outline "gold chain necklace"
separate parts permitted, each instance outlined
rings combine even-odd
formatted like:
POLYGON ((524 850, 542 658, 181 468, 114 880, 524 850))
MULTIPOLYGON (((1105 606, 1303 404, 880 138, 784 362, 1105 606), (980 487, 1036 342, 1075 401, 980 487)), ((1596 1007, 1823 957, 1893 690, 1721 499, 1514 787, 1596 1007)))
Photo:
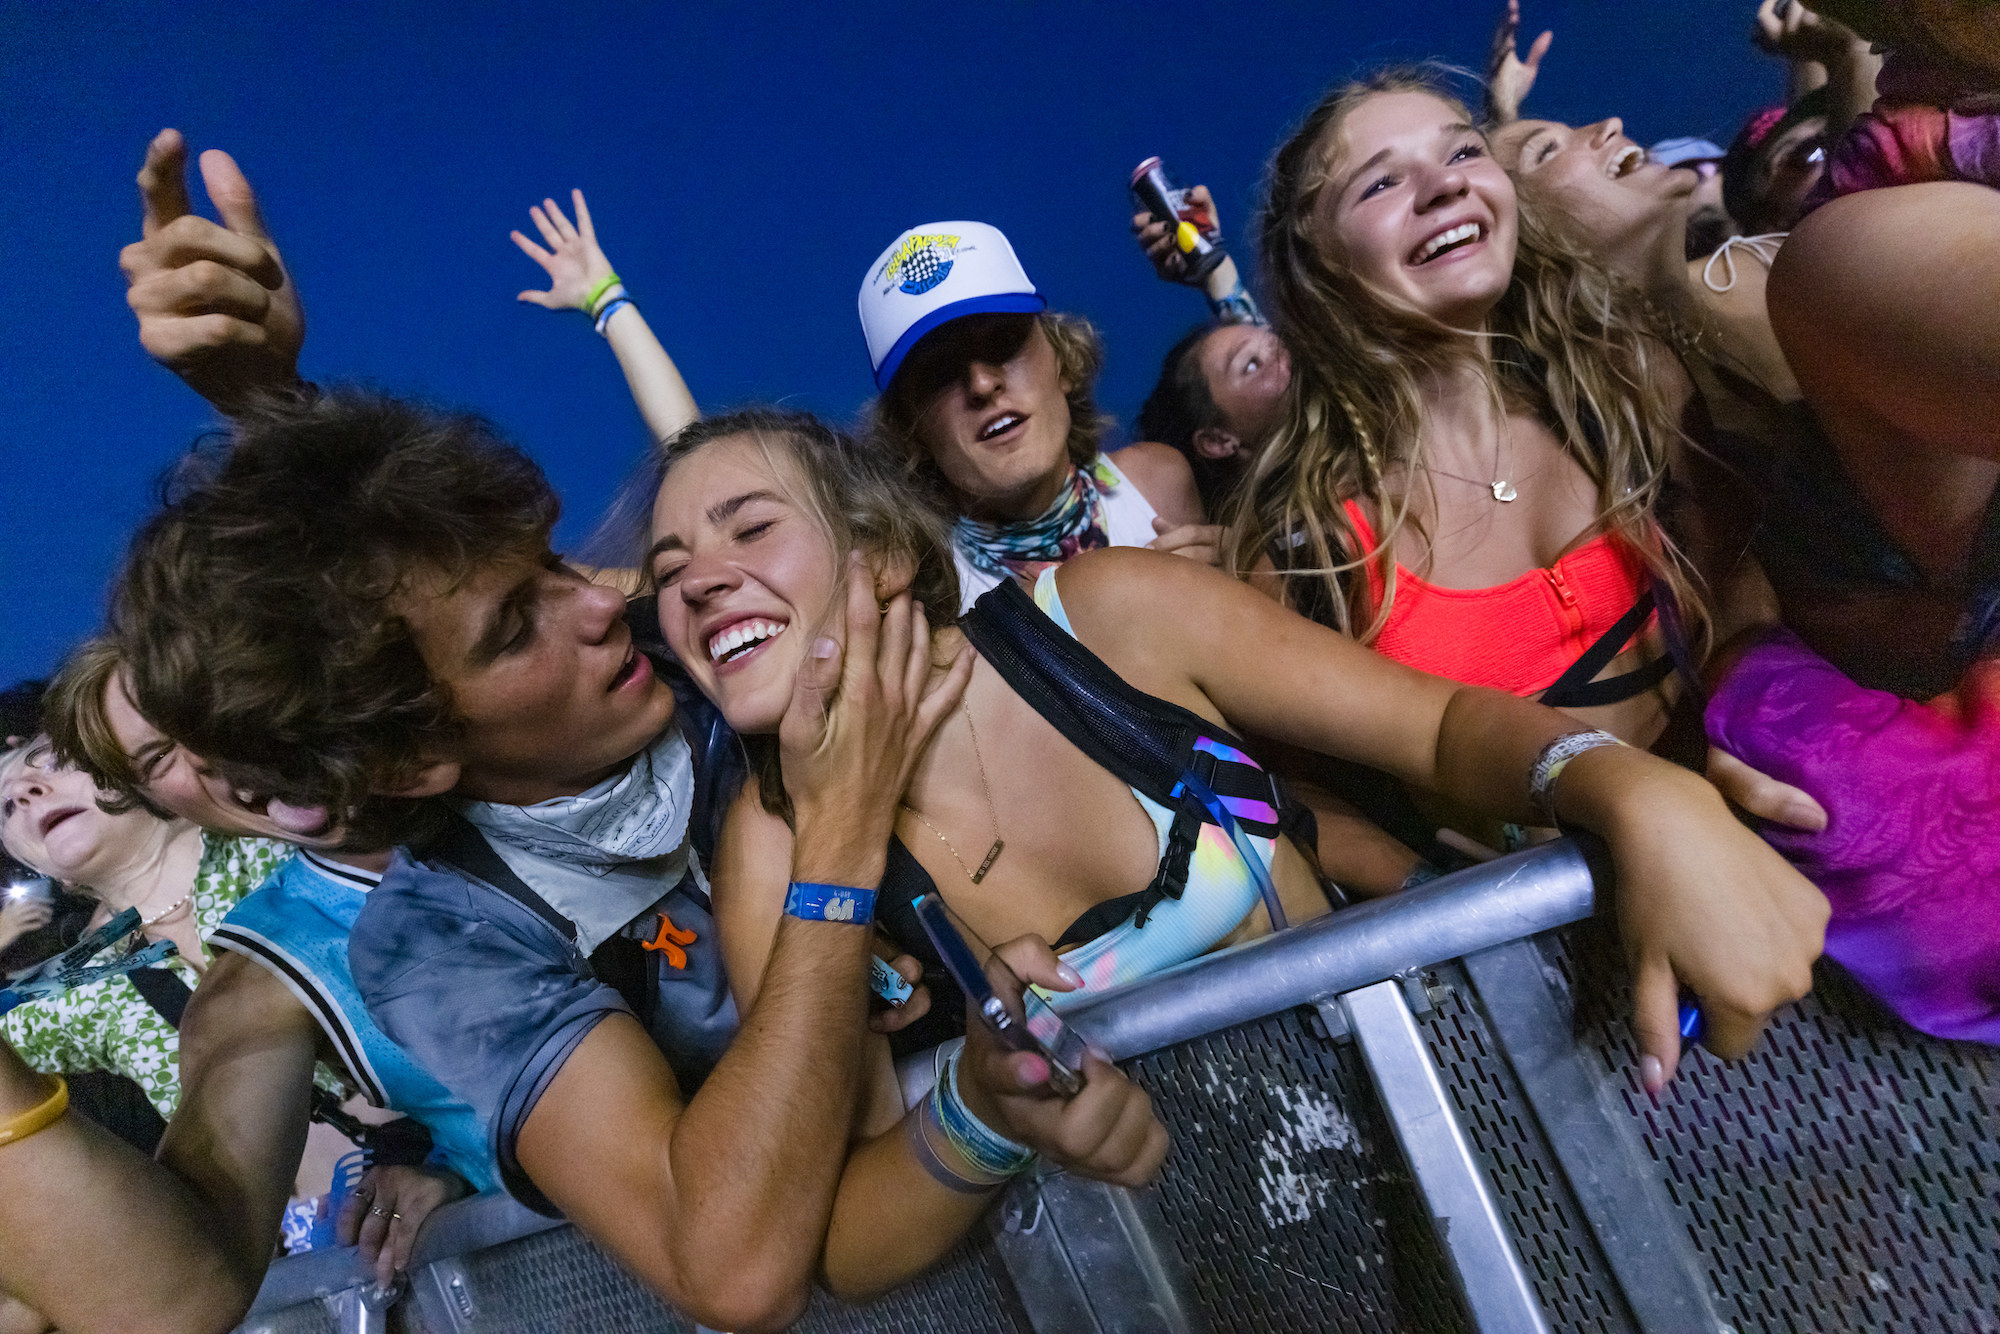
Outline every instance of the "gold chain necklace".
POLYGON ((969 867, 946 836, 919 811, 904 802, 902 806, 939 839, 973 884, 979 885, 998 859, 1004 848, 990 786, 977 734, 968 705, 961 705, 972 739, 973 747, 994 837, 992 843, 976 872, 969 867))

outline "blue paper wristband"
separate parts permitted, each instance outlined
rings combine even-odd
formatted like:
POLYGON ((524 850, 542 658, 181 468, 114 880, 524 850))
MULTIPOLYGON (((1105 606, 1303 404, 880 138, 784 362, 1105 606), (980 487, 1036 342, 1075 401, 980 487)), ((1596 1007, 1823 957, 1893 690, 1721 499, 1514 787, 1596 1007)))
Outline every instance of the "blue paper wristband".
POLYGON ((802 920, 835 922, 866 925, 873 921, 877 896, 877 890, 811 882, 790 882, 784 909, 785 914, 802 920))

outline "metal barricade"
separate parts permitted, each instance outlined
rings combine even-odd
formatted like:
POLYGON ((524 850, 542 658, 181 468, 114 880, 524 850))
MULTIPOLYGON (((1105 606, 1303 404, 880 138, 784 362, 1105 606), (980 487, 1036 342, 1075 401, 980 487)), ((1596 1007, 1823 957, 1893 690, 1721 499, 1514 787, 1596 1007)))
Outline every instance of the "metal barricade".
MULTIPOLYGON (((1565 840, 1361 906, 1107 994, 1070 1013, 1153 1097, 1175 1145, 1158 1185, 1136 1194, 1061 1175, 1015 1183, 979 1233, 923 1278, 864 1308, 818 1296, 798 1329, 816 1334, 915 1330, 993 1334, 1281 1331, 1557 1330, 1577 1334, 1855 1330, 2000 1332, 2000 1052, 1925 1039, 1878 1012, 1829 968, 1813 998, 1781 1015, 1751 1058, 1729 1066, 1695 1051, 1657 1103, 1638 1088, 1616 942, 1592 920, 1593 882, 1583 852, 1565 840)), ((496 1198, 440 1210, 420 1241, 407 1296, 373 1310, 348 1252, 278 1263, 245 1331, 401 1329, 413 1331, 693 1330, 577 1233, 496 1198)))

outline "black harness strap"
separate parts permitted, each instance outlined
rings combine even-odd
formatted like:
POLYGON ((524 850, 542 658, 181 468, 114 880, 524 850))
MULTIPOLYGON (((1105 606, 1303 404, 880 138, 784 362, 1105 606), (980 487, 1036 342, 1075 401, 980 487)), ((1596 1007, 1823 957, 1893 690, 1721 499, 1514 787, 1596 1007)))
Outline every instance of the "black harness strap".
POLYGON ((1622 650, 1625 645, 1642 629, 1656 606, 1656 595, 1649 588, 1622 617, 1583 652, 1539 698, 1539 703, 1556 708, 1587 708, 1622 702, 1655 687, 1676 670, 1673 655, 1667 653, 1639 668, 1602 681, 1593 680, 1622 650))
POLYGON ((1176 813, 1154 881, 1137 898, 1135 923, 1141 927, 1161 898, 1181 898, 1201 823, 1216 823, 1201 801, 1181 787, 1181 776, 1191 769, 1220 796, 1261 801, 1280 814, 1276 823, 1238 818, 1246 831, 1265 837, 1291 836, 1314 863, 1315 840, 1311 812, 1291 801, 1275 777, 1257 766, 1222 759, 1195 744, 1205 738, 1239 750, 1248 749, 1240 739, 1191 711, 1138 690, 1053 622, 1015 581, 1005 580, 978 600, 959 623, 976 648, 1024 701, 1095 762, 1156 803, 1176 813))
POLYGON ((185 1010, 192 996, 192 991, 180 978, 164 968, 149 968, 136 969, 127 975, 132 984, 149 1006, 176 1031, 180 1029, 185 1010))

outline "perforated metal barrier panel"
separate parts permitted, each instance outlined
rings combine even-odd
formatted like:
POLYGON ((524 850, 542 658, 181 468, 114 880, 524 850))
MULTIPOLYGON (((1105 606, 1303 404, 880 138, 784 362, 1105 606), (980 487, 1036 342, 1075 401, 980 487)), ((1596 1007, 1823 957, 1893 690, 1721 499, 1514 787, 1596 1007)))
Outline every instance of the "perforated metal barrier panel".
POLYGON ((1211 1330, 1334 1331, 1460 1330, 1464 1328, 1450 1278, 1354 1049, 1315 1035, 1305 1012, 1292 1012, 1141 1058, 1125 1067, 1152 1096, 1174 1142, 1156 1197, 1157 1213, 1186 1271, 1196 1306, 1211 1330))
POLYGON ((1578 1041, 1598 1059, 1637 1129, 1734 1328, 1818 1334, 1849 1330, 2000 1334, 2000 1050, 1926 1038, 1889 1018, 1831 967, 1822 967, 1814 995, 1782 1015, 1748 1059, 1731 1065, 1697 1052, 1655 1105, 1635 1084, 1629 1030, 1621 1019, 1628 997, 1605 949, 1566 947, 1551 940, 1543 951, 1583 1006, 1578 1041))
MULTIPOLYGON (((1453 963, 1433 969, 1419 1028, 1552 1330, 1585 1334, 1659 1330, 2000 1334, 2000 1051, 1925 1039, 1883 1015, 1828 968, 1814 997, 1780 1015, 1753 1056, 1732 1066, 1695 1051, 1657 1103, 1638 1088, 1617 958, 1598 928, 1542 936, 1529 951, 1531 986, 1453 963), (1520 1022, 1534 1007, 1602 1111, 1599 1128, 1625 1147, 1608 1155, 1579 1121, 1536 1111, 1549 1077, 1520 1051, 1520 1022), (1707 1324, 1658 1317, 1659 1294, 1640 1291, 1673 1253, 1685 1257, 1707 1324), (1583 1206, 1606 1188, 1658 1211, 1611 1218, 1583 1206), (1629 1223, 1644 1216, 1662 1220, 1652 1236, 1634 1236, 1629 1223), (1596 1195, 1575 1185, 1581 1167, 1601 1177, 1596 1195)), ((1317 1014, 1301 1008, 1139 1058, 1126 1067, 1152 1095, 1175 1140, 1161 1183, 1138 1197, 1140 1220, 1180 1265, 1195 1326, 1214 1331, 1459 1331, 1467 1328, 1444 1260, 1353 1044, 1329 1038, 1317 1014)), ((692 1330, 572 1229, 559 1228, 431 1266, 417 1275, 391 1326, 427 1334, 568 1330, 692 1330)), ((799 1329, 816 1334, 880 1331, 1027 1334, 1034 1329, 991 1237, 983 1233, 932 1273, 869 1308, 847 1308, 820 1294, 799 1329)), ((339 1328, 321 1302, 282 1309, 246 1327, 281 1334, 339 1328)))
MULTIPOLYGON (((409 1334, 568 1334, 691 1334, 696 1327, 664 1304, 573 1228, 563 1227, 434 1266, 413 1283, 412 1299, 397 1309, 409 1334)), ((816 1291, 808 1314, 794 1329, 813 1334, 897 1334, 904 1331, 933 1330, 959 1334, 1030 1334, 988 1243, 963 1246, 933 1271, 875 1303, 855 1308, 816 1291)))

